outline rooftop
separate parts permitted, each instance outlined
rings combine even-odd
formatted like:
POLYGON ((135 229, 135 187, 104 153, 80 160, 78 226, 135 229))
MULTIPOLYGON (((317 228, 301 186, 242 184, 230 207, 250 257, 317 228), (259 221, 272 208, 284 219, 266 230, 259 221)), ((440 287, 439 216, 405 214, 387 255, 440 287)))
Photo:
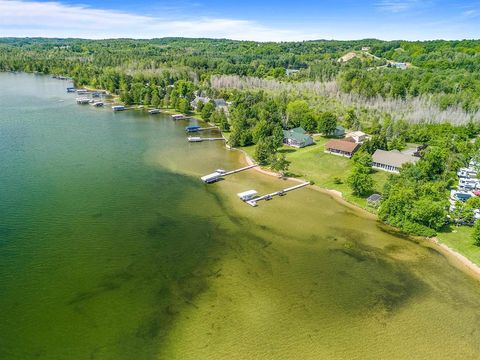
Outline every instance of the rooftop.
POLYGON ((392 151, 388 151, 377 149, 373 155, 373 162, 392 166, 398 168, 400 168, 403 164, 408 163, 415 163, 420 159, 416 157, 404 154, 394 150, 392 151))
POLYGON ((348 141, 342 140, 332 139, 334 140, 331 140, 325 144, 325 148, 330 149, 334 149, 350 153, 354 152, 354 151, 361 145, 356 143, 348 141))

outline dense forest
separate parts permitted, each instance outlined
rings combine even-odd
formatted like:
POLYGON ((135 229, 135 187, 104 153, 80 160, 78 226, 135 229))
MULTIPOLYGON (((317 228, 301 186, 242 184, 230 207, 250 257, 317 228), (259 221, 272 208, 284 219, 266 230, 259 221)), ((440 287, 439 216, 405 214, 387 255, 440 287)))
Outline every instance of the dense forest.
POLYGON ((246 41, 171 38, 147 40, 88 40, 74 39, 0 38, 0 71, 20 71, 71 76, 77 86, 89 86, 110 91, 127 104, 139 104, 176 109, 185 113, 192 111, 191 102, 197 95, 226 99, 230 105, 227 113, 224 109, 217 111, 213 102, 202 103, 196 110, 204 119, 216 123, 225 131, 230 131, 229 143, 234 146, 256 145, 255 156, 260 163, 279 170, 289 168, 285 156, 277 151, 282 145, 282 130, 302 126, 307 132, 329 134, 338 124, 350 129, 361 129, 372 135, 355 158, 354 172, 348 179, 357 195, 364 196, 370 193, 371 154, 377 149, 402 149, 409 143, 428 145, 423 157, 416 165, 406 166, 397 177, 392 175, 385 186, 379 214, 381 219, 410 233, 432 236, 448 222, 448 191, 456 181, 456 171, 477 154, 480 144, 476 139, 480 131, 480 41, 439 41, 417 42, 367 40, 353 41, 317 41, 274 43, 261 43, 246 41), (350 54, 347 60, 341 61, 346 54, 350 54))

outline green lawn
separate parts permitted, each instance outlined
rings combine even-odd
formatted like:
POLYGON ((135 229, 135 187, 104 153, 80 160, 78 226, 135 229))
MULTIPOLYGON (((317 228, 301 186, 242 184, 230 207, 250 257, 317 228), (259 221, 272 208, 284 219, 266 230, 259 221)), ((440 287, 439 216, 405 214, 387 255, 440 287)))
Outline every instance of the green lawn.
MULTIPOLYGON (((317 185, 324 188, 337 190, 343 193, 344 198, 351 202, 366 209, 366 198, 354 196, 346 183, 346 179, 350 172, 353 164, 351 160, 340 156, 324 153, 324 145, 329 139, 321 137, 315 137, 315 144, 301 149, 297 149, 285 146, 278 151, 285 153, 288 160, 291 162, 289 170, 292 176, 300 177, 312 181, 317 185), (340 184, 335 184, 334 179, 338 178, 343 182, 340 184)), ((375 171, 373 175, 375 192, 381 193, 389 174, 381 171, 375 171)), ((255 145, 241 148, 253 157, 255 150, 255 145)))
POLYGON ((472 236, 473 228, 465 226, 459 227, 451 226, 451 231, 438 233, 437 237, 441 243, 443 243, 465 256, 476 264, 480 266, 480 248, 473 244, 472 236))

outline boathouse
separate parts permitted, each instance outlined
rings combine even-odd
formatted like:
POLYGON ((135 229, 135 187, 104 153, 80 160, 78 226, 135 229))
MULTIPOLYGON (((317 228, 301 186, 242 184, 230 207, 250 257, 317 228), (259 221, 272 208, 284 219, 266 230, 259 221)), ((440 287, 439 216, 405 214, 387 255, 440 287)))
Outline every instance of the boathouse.
POLYGON ((191 126, 186 126, 185 129, 186 132, 198 132, 201 128, 200 126, 196 125, 189 125, 191 126))
POLYGON ((187 118, 184 114, 175 114, 171 116, 173 120, 183 120, 187 118))
POLYGON ((238 197, 243 201, 247 201, 251 200, 257 196, 258 194, 258 192, 254 190, 247 190, 249 191, 242 192, 237 194, 238 197))
POLYGON ((360 147, 360 144, 354 142, 343 140, 333 139, 325 144, 325 152, 331 154, 347 157, 347 158, 351 158, 354 154, 360 147))

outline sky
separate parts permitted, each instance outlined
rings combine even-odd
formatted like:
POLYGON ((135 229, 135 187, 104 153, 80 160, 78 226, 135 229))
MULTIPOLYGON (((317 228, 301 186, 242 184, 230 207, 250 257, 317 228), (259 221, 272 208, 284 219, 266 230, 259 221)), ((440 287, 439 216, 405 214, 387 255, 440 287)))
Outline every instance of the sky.
POLYGON ((480 39, 480 0, 462 0, 456 1, 434 0, 370 0, 364 1, 342 0, 274 0, 207 1, 203 0, 154 1, 140 0, 60 0, 56 1, 0 0, 0 37, 70 37, 95 39, 114 38, 204 37, 264 41, 295 41, 321 39, 345 40, 371 38, 390 40, 471 39, 480 39))

